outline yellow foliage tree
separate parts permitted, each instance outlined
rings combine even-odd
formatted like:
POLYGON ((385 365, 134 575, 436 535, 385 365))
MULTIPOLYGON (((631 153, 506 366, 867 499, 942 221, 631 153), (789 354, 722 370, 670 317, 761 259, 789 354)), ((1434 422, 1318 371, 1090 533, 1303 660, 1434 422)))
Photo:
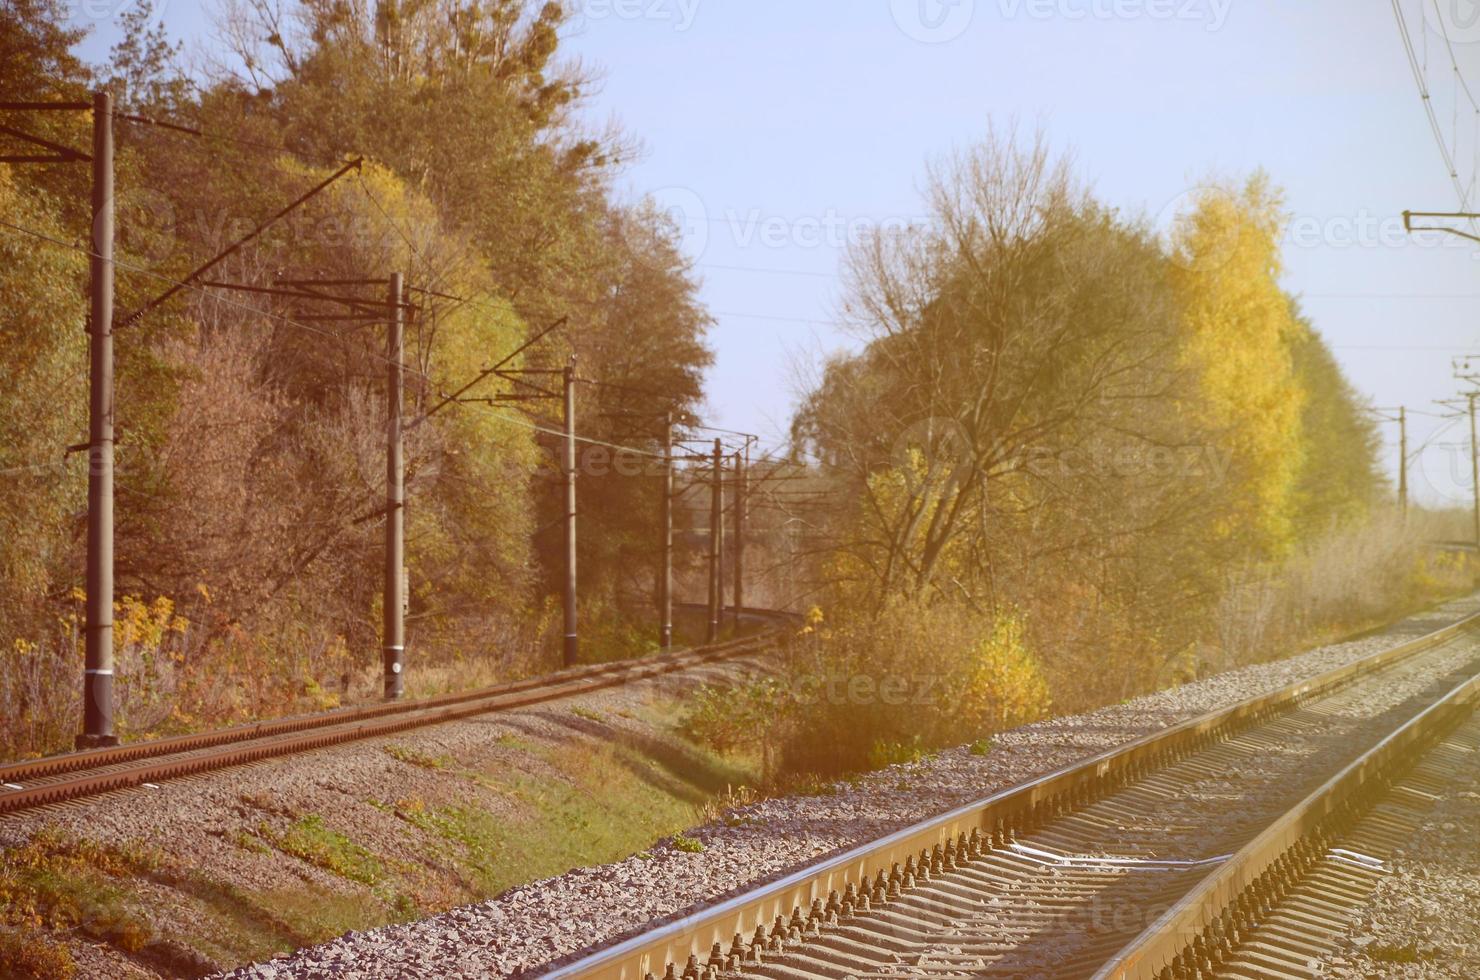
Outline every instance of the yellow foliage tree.
POLYGON ((1255 554, 1272 558, 1285 554, 1292 545, 1295 488, 1302 462, 1301 431, 1302 392, 1292 359, 1292 346, 1304 333, 1278 283, 1281 267, 1278 241, 1282 222, 1280 197, 1262 174, 1256 174, 1241 187, 1213 185, 1201 193, 1191 213, 1181 216, 1174 234, 1172 278, 1183 307, 1181 359, 1196 379, 1198 396, 1186 402, 1202 428, 1213 433, 1228 457, 1228 505, 1214 534, 1244 544, 1255 554))
POLYGON ((1006 730, 1035 720, 1046 715, 1051 705, 1049 688, 1036 660, 1028 648, 1023 622, 1017 615, 1005 614, 992 623, 991 631, 978 642, 972 664, 959 701, 961 717, 980 731, 992 732, 1006 730))

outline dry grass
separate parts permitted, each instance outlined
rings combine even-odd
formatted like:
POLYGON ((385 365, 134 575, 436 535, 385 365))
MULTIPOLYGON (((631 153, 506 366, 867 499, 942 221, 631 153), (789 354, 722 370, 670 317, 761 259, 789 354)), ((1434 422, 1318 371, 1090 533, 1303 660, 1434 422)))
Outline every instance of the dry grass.
POLYGON ((1475 587, 1477 563, 1471 555, 1436 548, 1432 543, 1454 537, 1454 515, 1415 510, 1406 522, 1397 512, 1383 512, 1363 526, 1337 530, 1305 547, 1278 570, 1249 568, 1232 575, 1215 614, 1210 641, 1203 650, 1200 674, 1279 657, 1298 647, 1372 626, 1446 597, 1463 593, 1475 587))

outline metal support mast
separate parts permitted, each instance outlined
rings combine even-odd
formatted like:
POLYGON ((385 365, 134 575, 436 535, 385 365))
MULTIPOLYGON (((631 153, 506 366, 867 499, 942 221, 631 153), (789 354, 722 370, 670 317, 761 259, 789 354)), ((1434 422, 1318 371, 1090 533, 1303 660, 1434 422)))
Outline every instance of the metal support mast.
POLYGON ((673 462, 673 421, 671 412, 665 414, 664 431, 663 472, 661 491, 662 553, 659 574, 660 645, 664 649, 671 648, 673 640, 672 611, 673 556, 673 507, 674 485, 673 462))
POLYGON ((707 641, 714 644, 719 638, 723 592, 722 570, 724 529, 723 524, 723 452, 721 440, 716 438, 713 445, 712 456, 713 471, 711 493, 708 624, 707 641))
POLYGON ((113 720, 114 468, 113 290, 114 208, 112 105, 109 93, 98 92, 93 100, 92 209, 89 339, 90 347, 89 454, 84 703, 83 733, 76 739, 79 749, 117 744, 113 720))
POLYGON ((744 602, 743 595, 743 556, 748 486, 748 469, 744 453, 736 452, 736 466, 733 525, 734 540, 732 544, 733 558, 733 622, 738 632, 744 602))
POLYGON ((1398 418, 1400 429, 1400 468, 1399 495, 1400 513, 1405 521, 1408 514, 1408 465, 1409 461, 1408 442, 1408 434, 1406 418, 1406 406, 1400 406, 1398 418))
POLYGON ((575 370, 572 362, 563 369, 564 429, 562 469, 564 478, 564 529, 565 573, 563 603, 564 632, 563 661, 566 666, 573 666, 578 660, 579 647, 577 609, 577 524, 575 405, 575 370))
POLYGON ((404 693, 405 631, 404 557, 404 526, 405 510, 403 432, 404 342, 403 276, 400 272, 391 274, 388 303, 390 311, 387 347, 387 465, 383 613, 384 696, 389 700, 399 699, 404 693))
POLYGON ((1476 443, 1476 402, 1477 392, 1471 392, 1467 396, 1471 441, 1474 541, 1480 548, 1480 450, 1476 443))

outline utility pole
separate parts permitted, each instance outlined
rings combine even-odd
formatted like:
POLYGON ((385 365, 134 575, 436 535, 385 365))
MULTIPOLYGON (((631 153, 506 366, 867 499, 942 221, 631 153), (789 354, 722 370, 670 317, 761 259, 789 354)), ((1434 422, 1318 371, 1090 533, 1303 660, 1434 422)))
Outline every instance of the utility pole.
POLYGON ((113 717, 114 469, 114 410, 113 347, 114 205, 112 105, 109 93, 97 92, 93 99, 92 210, 89 340, 90 346, 89 457, 84 697, 84 727, 76 742, 78 749, 117 745, 113 717))
MULTIPOLYGON (((1470 429, 1472 493, 1473 503, 1473 533, 1475 546, 1480 549, 1480 448, 1477 444, 1476 399, 1480 392, 1472 387, 1471 391, 1465 393, 1470 429)), ((1473 386, 1480 383, 1480 377, 1471 368, 1472 356, 1467 356, 1452 361, 1455 378, 1473 386)))
POLYGON ((1399 406, 1400 443, 1400 472, 1399 493, 1400 513, 1405 522, 1408 514, 1408 435, 1406 419, 1406 406, 1399 406))
POLYGON ((1408 478, 1409 451, 1406 406, 1399 406, 1395 408, 1371 408, 1371 412, 1382 421, 1398 423, 1399 429, 1399 439, 1400 459, 1398 491, 1398 500, 1400 516, 1406 522, 1409 501, 1408 478))
POLYGON ((112 652, 114 576, 114 378, 113 337, 116 328, 130 326, 199 280, 205 273, 348 172, 360 168, 362 160, 354 160, 122 320, 114 323, 114 158, 113 121, 149 122, 136 116, 115 115, 110 94, 100 91, 88 102, 0 102, 0 112, 93 112, 93 143, 91 156, 9 126, 2 127, 7 135, 32 146, 30 152, 0 154, 0 164, 52 164, 85 161, 92 163, 89 309, 89 439, 68 451, 87 448, 89 459, 83 721, 83 731, 75 738, 78 749, 117 745, 113 717, 114 667, 112 652))
MULTIPOLYGON (((736 463, 735 494, 733 504, 734 509, 733 574, 733 595, 734 599, 733 620, 738 632, 743 604, 743 556, 748 484, 746 456, 737 450, 736 463)), ((749 443, 744 451, 748 453, 749 443)))
POLYGON ((563 462, 564 483, 565 575, 563 601, 564 629, 563 663, 568 667, 577 663, 579 649, 577 610, 576 440, 575 431, 575 383, 574 356, 563 370, 564 420, 563 462))
POLYGON ((673 563, 673 427, 672 412, 665 414, 661 516, 663 541, 659 585, 660 647, 666 650, 672 646, 672 585, 673 563))
POLYGON ((1476 402, 1477 392, 1469 392, 1467 396, 1471 441, 1474 537, 1476 545, 1480 548, 1480 449, 1477 449, 1476 436, 1476 402))
POLYGON ((404 695, 405 629, 404 558, 404 521, 405 517, 403 423, 403 372, 404 346, 403 275, 398 272, 390 276, 388 304, 390 309, 387 349, 387 469, 383 599, 383 639, 384 695, 387 700, 397 700, 404 695))
POLYGON ((712 464, 713 468, 711 494, 709 577, 709 619, 707 637, 709 643, 717 642, 720 631, 721 608, 723 600, 722 582, 723 528, 723 455, 721 439, 715 437, 712 452, 712 464))

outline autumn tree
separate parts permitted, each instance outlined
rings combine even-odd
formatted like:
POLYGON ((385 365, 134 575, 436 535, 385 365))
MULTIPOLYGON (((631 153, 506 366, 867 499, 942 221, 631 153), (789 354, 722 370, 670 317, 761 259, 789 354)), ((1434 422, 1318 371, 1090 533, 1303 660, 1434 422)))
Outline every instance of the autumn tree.
MULTIPOLYGON (((145 611, 164 596, 191 652, 157 660, 178 690, 176 723, 269 713, 354 693, 353 678, 373 669, 379 618, 386 367, 382 318, 321 320, 339 307, 265 292, 290 279, 380 279, 401 270, 413 287, 406 345, 408 541, 413 656, 420 662, 480 664, 465 680, 533 669, 561 556, 546 527, 554 507, 550 405, 509 405, 515 383, 486 372, 549 325, 565 324, 505 366, 557 369, 577 356, 582 437, 652 449, 661 413, 690 411, 700 399, 708 320, 673 229, 652 209, 619 201, 610 183, 629 146, 620 132, 587 132, 575 119, 586 80, 558 51, 562 7, 511 0, 417 3, 248 0, 223 5, 223 23, 240 59, 187 79, 144 3, 124 16, 125 36, 105 66, 87 67, 69 53, 82 34, 68 28, 61 2, 10 0, 0 3, 5 88, 19 97, 80 99, 106 85, 125 109, 199 129, 203 135, 116 119, 118 343, 117 591, 145 611), (366 161, 211 270, 209 278, 257 292, 193 284, 141 318, 135 312, 354 156, 366 161), (445 397, 481 377, 456 403, 445 397)), ((51 390, 75 374, 86 337, 54 326, 83 312, 86 266, 68 245, 88 222, 85 167, 0 170, 6 219, 62 244, 17 240, 0 283, 12 298, 6 336, 15 400, 0 421, 5 464, 31 468, 11 485, 37 491, 0 501, 0 527, 24 529, 25 553, 5 556, 5 647, 20 639, 62 663, 68 640, 52 632, 81 576, 80 468, 64 464, 60 450, 80 439, 86 402, 51 390)), ((629 618, 650 633, 656 480, 609 471, 588 481, 582 559, 589 625, 629 618)), ((86 146, 90 121, 81 114, 30 115, 18 122, 59 142, 86 146)))
MULTIPOLYGON (((853 255, 850 312, 869 341, 861 355, 833 364, 797 422, 796 435, 829 465, 852 473, 863 496, 867 534, 848 548, 878 593, 930 593, 990 604, 992 556, 1006 523, 1042 522, 1084 502, 1083 485, 1134 478, 1137 468, 1100 465, 1113 455, 1188 449, 1146 403, 1174 396, 1174 304, 1156 243, 1083 196, 1041 143, 1025 148, 1002 140, 971 150, 931 175, 932 223, 896 237, 877 237, 853 255)), ((1102 539, 1110 529, 1081 513, 1082 534, 1102 539)))
POLYGON ((1201 194, 1193 210, 1180 217, 1172 247, 1172 279, 1181 304, 1181 359, 1195 377, 1197 396, 1193 401, 1200 423, 1231 457, 1228 506, 1216 529, 1220 536, 1245 541, 1256 555, 1275 557, 1287 553, 1293 542, 1297 484, 1305 450, 1301 442, 1301 414, 1305 397, 1297 376, 1293 351, 1304 340, 1305 326, 1296 319, 1278 281, 1282 269, 1278 246, 1282 227, 1281 200, 1264 176, 1258 174, 1241 187, 1213 185, 1201 194))
POLYGON ((880 614, 901 597, 923 609, 960 604, 993 616, 1026 617, 1025 632, 1056 688, 1078 692, 1085 670, 1123 695, 1189 671, 1232 578, 1288 554, 1297 537, 1359 514, 1377 486, 1371 425, 1318 337, 1296 318, 1279 284, 1280 202, 1261 177, 1236 190, 1212 186, 1179 221, 1170 243, 1092 200, 1042 145, 995 136, 930 171, 928 220, 904 232, 876 237, 852 254, 848 311, 864 346, 829 363, 795 421, 794 438, 843 500, 819 574, 832 581, 831 608, 880 614))

